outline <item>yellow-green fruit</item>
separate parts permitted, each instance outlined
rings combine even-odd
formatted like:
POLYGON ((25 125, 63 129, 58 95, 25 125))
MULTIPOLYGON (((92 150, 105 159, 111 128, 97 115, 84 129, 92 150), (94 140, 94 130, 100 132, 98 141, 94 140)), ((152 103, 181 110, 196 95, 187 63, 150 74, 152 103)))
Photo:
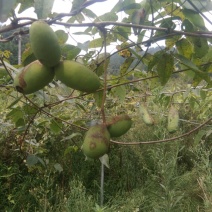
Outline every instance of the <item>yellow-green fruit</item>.
POLYGON ((109 149, 110 139, 110 135, 105 125, 101 124, 102 125, 95 125, 91 127, 90 127, 85 136, 84 141, 82 146, 82 150, 86 157, 87 156, 89 158, 95 159, 100 157, 107 153, 109 149))
POLYGON ((67 86, 80 91, 84 92, 88 92, 88 93, 96 91, 100 86, 100 81, 98 76, 88 68, 85 66, 79 63, 74 61, 73 61, 66 60, 62 61, 54 68, 56 77, 59 80, 67 86))
POLYGON ((139 112, 141 115, 143 122, 148 125, 153 125, 154 123, 154 121, 152 117, 149 113, 147 108, 145 104, 141 104, 139 107, 139 112))
POLYGON ((132 125, 132 121, 130 117, 126 114, 122 114, 122 115, 115 116, 108 119, 107 123, 107 127, 109 132, 112 138, 113 137, 118 137, 124 134, 130 129, 132 125))
POLYGON ((53 80, 54 76, 54 72, 52 69, 52 68, 47 67, 42 64, 37 60, 28 65, 19 73, 18 73, 14 79, 14 85, 17 91, 18 91, 25 94, 29 94, 37 91, 41 89, 47 85, 53 80))
POLYGON ((29 31, 30 39, 30 44, 33 52, 36 58, 43 64, 49 67, 53 67, 59 63, 61 56, 61 52, 59 44, 58 39, 55 33, 52 29, 46 22, 42 21, 38 20, 40 21, 35 21, 31 26, 29 31))
POLYGON ((176 131, 177 131, 179 123, 179 113, 177 109, 172 105, 169 110, 168 117, 168 123, 167 128, 170 133, 172 133, 176 131))

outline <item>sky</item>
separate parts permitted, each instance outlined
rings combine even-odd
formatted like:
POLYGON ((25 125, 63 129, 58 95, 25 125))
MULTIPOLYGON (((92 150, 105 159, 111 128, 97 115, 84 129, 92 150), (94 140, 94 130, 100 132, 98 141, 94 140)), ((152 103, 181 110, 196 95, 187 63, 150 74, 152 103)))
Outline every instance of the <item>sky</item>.
MULTIPOLYGON (((90 9, 96 13, 94 14, 100 15, 110 11, 118 1, 119 0, 108 0, 104 2, 99 2, 92 5, 88 7, 90 9)), ((72 0, 55 0, 53 7, 53 12, 61 12, 66 13, 70 12, 72 4, 71 5, 72 0)))

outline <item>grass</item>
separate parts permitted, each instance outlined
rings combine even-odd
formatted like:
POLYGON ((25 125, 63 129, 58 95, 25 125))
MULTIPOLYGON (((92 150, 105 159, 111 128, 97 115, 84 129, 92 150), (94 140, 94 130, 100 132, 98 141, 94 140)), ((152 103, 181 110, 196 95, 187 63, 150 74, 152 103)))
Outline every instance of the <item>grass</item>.
MULTIPOLYGON (((100 208, 100 160, 86 161, 79 147, 82 141, 82 136, 76 136, 69 140, 61 141, 65 137, 75 133, 67 127, 63 133, 51 134, 44 126, 37 131, 37 139, 42 141, 38 147, 30 145, 24 147, 23 151, 19 151, 17 141, 18 135, 7 133, 0 138, 0 203, 0 211, 17 211, 80 212, 139 212, 159 212, 163 211, 170 212, 180 211, 191 212, 212 212, 212 150, 211 143, 212 137, 210 125, 200 131, 185 138, 168 143, 163 143, 151 145, 132 145, 128 146, 112 144, 109 152, 110 164, 110 169, 105 168, 104 197, 104 205, 100 208), (36 154, 44 161, 44 165, 38 163, 32 166, 27 166, 25 160, 28 153, 36 154), (55 164, 60 164, 63 170, 55 169, 55 164)), ((170 98, 161 97, 149 102, 149 107, 155 119, 155 126, 147 126, 138 118, 137 109, 130 103, 127 108, 132 116, 134 121, 133 128, 126 134, 116 140, 124 142, 158 140, 179 135, 193 128, 196 122, 200 122, 210 115, 210 109, 198 113, 199 107, 205 108, 204 101, 198 100, 189 102, 193 107, 183 107, 180 111, 181 118, 179 131, 170 135, 166 129, 166 118, 167 106, 170 98), (189 123, 182 120, 189 120, 189 123)), ((125 105, 116 105, 108 109, 108 113, 125 109, 125 105)), ((29 137, 34 136, 32 131, 29 137)))

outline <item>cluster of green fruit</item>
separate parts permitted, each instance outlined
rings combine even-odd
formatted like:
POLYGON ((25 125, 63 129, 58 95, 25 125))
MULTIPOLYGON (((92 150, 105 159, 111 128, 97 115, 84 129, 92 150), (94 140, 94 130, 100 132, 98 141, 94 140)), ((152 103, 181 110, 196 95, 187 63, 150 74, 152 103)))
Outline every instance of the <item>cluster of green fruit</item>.
POLYGON ((92 71, 87 67, 81 64, 74 61, 66 60, 61 61, 61 51, 57 36, 50 26, 46 22, 38 20, 34 22, 31 26, 29 31, 30 39, 30 43, 33 53, 37 59, 37 60, 31 63, 24 67, 20 73, 18 73, 14 80, 14 85, 16 90, 24 94, 28 94, 33 93, 43 88, 51 82, 55 77, 67 86, 80 91, 89 93, 94 92, 100 87, 100 81, 98 76, 92 71))
POLYGON ((132 121, 130 117, 126 114, 122 114, 122 115, 115 116, 108 119, 106 124, 98 124, 91 127, 90 127, 85 136, 84 141, 82 146, 82 150, 86 157, 94 159, 98 158, 102 156, 107 153, 108 153, 110 144, 110 138, 113 137, 118 137, 124 134, 130 129, 132 125, 132 121))
MULTIPOLYGON (((167 128, 168 132, 173 133, 177 131, 179 126, 179 112, 177 108, 172 105, 171 105, 169 109, 168 114, 167 128)), ((144 123, 148 125, 154 125, 154 120, 150 114, 148 110, 146 105, 143 103, 141 103, 139 107, 139 111, 140 113, 144 123)))

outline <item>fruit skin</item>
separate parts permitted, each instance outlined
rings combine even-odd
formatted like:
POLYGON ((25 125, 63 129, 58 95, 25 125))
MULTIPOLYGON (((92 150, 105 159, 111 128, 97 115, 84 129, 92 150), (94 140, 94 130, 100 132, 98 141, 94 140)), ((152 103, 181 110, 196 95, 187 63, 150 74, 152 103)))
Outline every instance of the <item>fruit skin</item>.
POLYGON ((27 94, 33 93, 43 88, 44 87, 53 80, 54 76, 54 71, 50 68, 43 65, 37 60, 36 60, 25 67, 22 71, 18 73, 14 79, 14 85, 17 91, 22 93, 27 94))
POLYGON ((149 113, 147 108, 145 104, 141 104, 139 107, 139 111, 143 120, 146 125, 154 125, 154 121, 152 117, 149 113))
POLYGON ((97 125, 95 125, 91 127, 90 127, 85 136, 84 141, 82 146, 82 150, 86 157, 87 156, 89 158, 95 159, 100 157, 107 153, 109 149, 110 139, 110 135, 105 125, 101 124, 97 125))
POLYGON ((130 129, 132 125, 132 121, 130 117, 126 114, 122 114, 117 116, 111 117, 109 118, 107 122, 107 127, 109 132, 112 138, 113 137, 118 137, 124 134, 130 129))
POLYGON ((89 93, 94 92, 100 87, 100 81, 98 76, 88 68, 85 66, 77 62, 68 60, 63 60, 65 61, 62 61, 54 68, 56 77, 59 80, 67 86, 80 91, 89 93))
POLYGON ((168 117, 168 123, 167 128, 170 133, 173 133, 177 131, 179 124, 179 113, 177 109, 172 105, 171 106, 169 110, 168 117))
POLYGON ((36 58, 44 65, 49 67, 53 67, 59 63, 61 56, 61 51, 58 40, 57 36, 50 26, 45 22, 40 20, 33 22, 33 23, 30 28, 29 32, 30 40, 30 44, 33 52, 36 58))

